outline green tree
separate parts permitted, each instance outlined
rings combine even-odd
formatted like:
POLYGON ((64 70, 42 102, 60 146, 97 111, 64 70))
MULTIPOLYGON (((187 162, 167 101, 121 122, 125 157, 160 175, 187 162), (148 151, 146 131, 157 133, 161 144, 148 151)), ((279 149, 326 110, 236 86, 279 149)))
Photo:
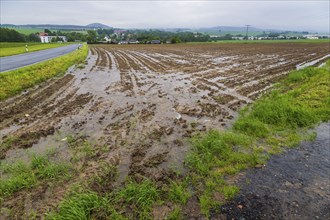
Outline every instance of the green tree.
POLYGON ((29 34, 26 38, 27 41, 30 42, 40 42, 41 41, 38 35, 36 34, 30 33, 32 34, 29 34))
POLYGON ((51 36, 52 34, 52 32, 48 29, 44 29, 44 32, 51 36))
POLYGON ((26 37, 25 35, 20 33, 15 30, 6 28, 0 28, 0 42, 24 42, 26 41, 26 37))
POLYGON ((97 34, 96 31, 90 30, 87 31, 88 35, 87 40, 88 42, 92 42, 92 43, 96 42, 97 38, 97 34))
POLYGON ((173 44, 180 43, 180 41, 179 37, 175 36, 174 35, 171 39, 171 43, 173 44))

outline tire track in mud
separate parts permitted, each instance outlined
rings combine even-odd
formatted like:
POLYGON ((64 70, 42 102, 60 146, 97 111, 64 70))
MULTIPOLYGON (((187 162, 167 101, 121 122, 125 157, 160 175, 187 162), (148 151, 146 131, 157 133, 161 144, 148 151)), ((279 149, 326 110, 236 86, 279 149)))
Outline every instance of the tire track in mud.
POLYGON ((43 114, 45 114, 41 119, 39 116, 42 112, 37 111, 28 116, 29 120, 23 124, 28 124, 30 121, 30 125, 25 126, 8 135, 2 138, 2 145, 6 145, 10 144, 10 148, 1 148, 0 155, 0 159, 4 159, 8 150, 12 151, 16 149, 23 148, 23 149, 30 148, 35 144, 37 144, 42 137, 46 137, 55 133, 55 129, 59 129, 60 126, 58 126, 62 118, 67 116, 77 114, 82 107, 89 102, 92 98, 90 94, 82 94, 78 95, 68 94, 66 97, 50 107, 51 103, 48 103, 49 108, 43 110, 43 114))
POLYGON ((0 106, 0 130, 14 122, 18 122, 22 118, 24 114, 32 115, 36 112, 44 111, 41 113, 46 113, 44 108, 54 101, 56 98, 53 94, 59 91, 63 91, 68 83, 72 80, 74 76, 69 74, 57 80, 50 81, 50 85, 40 89, 31 92, 26 95, 22 95, 7 102, 3 102, 0 106), (50 100, 48 101, 45 104, 45 100, 50 100))

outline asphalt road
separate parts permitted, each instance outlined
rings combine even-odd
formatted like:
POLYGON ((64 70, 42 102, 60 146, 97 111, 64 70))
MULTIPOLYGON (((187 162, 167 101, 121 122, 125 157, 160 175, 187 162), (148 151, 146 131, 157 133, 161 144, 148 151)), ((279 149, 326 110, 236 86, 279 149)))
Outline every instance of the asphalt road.
POLYGON ((79 44, 71 44, 73 45, 64 46, 56 48, 49 49, 33 52, 22 54, 4 57, 0 57, 0 72, 3 72, 16 69, 33 64, 47 60, 66 54, 73 51, 78 48, 79 44))

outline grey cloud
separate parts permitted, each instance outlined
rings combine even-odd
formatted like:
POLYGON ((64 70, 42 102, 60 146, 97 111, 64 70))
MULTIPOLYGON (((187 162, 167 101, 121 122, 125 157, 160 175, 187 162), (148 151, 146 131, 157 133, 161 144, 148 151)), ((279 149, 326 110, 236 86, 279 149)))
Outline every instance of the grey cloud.
POLYGON ((94 22, 104 23, 110 26, 128 28, 147 28, 180 27, 209 27, 221 25, 234 26, 241 26, 248 24, 262 28, 272 28, 298 30, 312 30, 329 32, 329 1, 80 1, 1 1, 1 23, 12 23, 16 24, 39 23, 66 24, 78 24, 82 25, 94 22))

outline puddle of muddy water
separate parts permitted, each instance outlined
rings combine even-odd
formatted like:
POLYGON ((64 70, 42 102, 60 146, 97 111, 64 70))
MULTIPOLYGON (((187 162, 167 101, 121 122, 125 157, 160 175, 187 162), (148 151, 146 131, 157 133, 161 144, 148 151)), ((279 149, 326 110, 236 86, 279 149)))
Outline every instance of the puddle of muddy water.
POLYGON ((329 56, 330 58, 330 54, 328 54, 318 59, 310 61, 311 62, 307 62, 296 65, 296 69, 299 70, 307 67, 312 66, 328 58, 329 56))

